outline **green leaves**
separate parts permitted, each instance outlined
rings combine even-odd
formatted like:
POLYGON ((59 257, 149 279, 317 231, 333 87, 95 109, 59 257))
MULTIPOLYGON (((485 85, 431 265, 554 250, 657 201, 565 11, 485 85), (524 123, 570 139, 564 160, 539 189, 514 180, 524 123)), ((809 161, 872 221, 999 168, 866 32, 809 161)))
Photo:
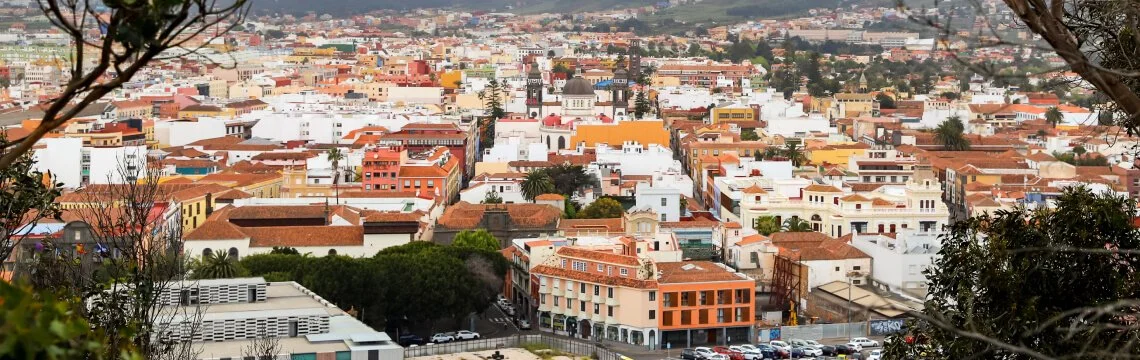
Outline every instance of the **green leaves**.
POLYGON ((1034 359, 1022 349, 1050 356, 1082 359, 1134 356, 1140 353, 1129 341, 1140 335, 1140 331, 1122 321, 1135 315, 1136 303, 1130 299, 1140 298, 1140 285, 1134 271, 1140 267, 1140 256, 1133 252, 1140 247, 1140 232, 1131 224, 1136 204, 1127 198, 1096 194, 1085 188, 1068 188, 1055 200, 1057 208, 1050 210, 1014 209, 959 222, 943 239, 939 258, 928 272, 930 296, 920 317, 924 319, 910 328, 908 335, 921 341, 898 348, 896 354, 914 354, 917 348, 940 358, 1034 359), (988 341, 974 339, 964 334, 983 337, 988 341))
MULTIPOLYGON (((105 359, 102 341, 106 334, 92 330, 90 324, 77 314, 77 304, 58 298, 47 292, 36 294, 29 289, 0 281, 0 335, 0 359, 46 359, 50 360, 79 359, 105 359)), ((135 357, 133 350, 127 349, 123 356, 124 359, 135 357)))
POLYGON ((484 229, 479 229, 475 231, 466 230, 461 231, 454 237, 452 246, 456 247, 467 248, 478 250, 497 251, 501 249, 500 241, 484 229))
POLYGON ((579 218, 588 219, 615 218, 623 217, 625 210, 619 201, 609 198, 600 198, 595 201, 583 209, 579 214, 579 218))

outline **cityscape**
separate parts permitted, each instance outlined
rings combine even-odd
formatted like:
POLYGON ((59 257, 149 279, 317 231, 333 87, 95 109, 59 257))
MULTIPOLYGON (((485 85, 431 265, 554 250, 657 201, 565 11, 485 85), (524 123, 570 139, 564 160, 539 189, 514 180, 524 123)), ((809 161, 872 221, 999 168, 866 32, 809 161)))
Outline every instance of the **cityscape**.
POLYGON ((0 0, 0 224, 0 359, 488 360, 1041 359, 1108 359, 1139 355, 1140 241, 1140 66, 1136 64, 1140 8, 1128 0, 1084 1, 988 0, 971 2, 723 0, 431 0, 423 2, 196 0, 114 1, 0 0))

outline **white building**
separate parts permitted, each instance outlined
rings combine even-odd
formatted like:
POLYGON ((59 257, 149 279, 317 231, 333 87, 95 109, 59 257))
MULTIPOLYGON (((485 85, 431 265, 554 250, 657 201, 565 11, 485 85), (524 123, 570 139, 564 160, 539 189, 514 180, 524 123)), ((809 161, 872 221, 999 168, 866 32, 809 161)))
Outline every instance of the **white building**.
POLYGON ((78 188, 84 183, 84 176, 82 162, 83 155, 82 148, 82 138, 77 138, 63 137, 59 138, 49 138, 41 139, 34 150, 35 167, 38 172, 50 172, 55 182, 62 183, 65 188, 78 188))
POLYGON ((924 233, 908 230, 890 234, 856 234, 852 236, 851 245, 862 251, 872 258, 875 265, 871 275, 879 285, 896 292, 904 292, 917 297, 924 297, 926 293, 927 280, 923 272, 933 264, 942 245, 937 234, 924 233))
POLYGON ((221 137, 226 135, 226 124, 227 120, 219 118, 204 117, 200 117, 195 121, 181 120, 161 121, 157 121, 154 126, 155 138, 160 145, 167 146, 183 146, 201 140, 221 137))
POLYGON ((174 314, 159 325, 173 341, 191 341, 198 359, 207 360, 238 359, 248 355, 242 351, 260 338, 270 337, 277 338, 280 353, 275 358, 319 358, 357 360, 382 359, 403 359, 403 348, 398 345, 385 333, 374 330, 339 308, 294 282, 268 282, 263 278, 245 278, 185 281, 173 284, 159 295, 159 306, 174 314))
POLYGON ((657 187, 642 183, 639 183, 636 188, 635 199, 636 203, 635 207, 639 209, 650 208, 660 216, 660 221, 675 222, 680 220, 681 212, 681 193, 676 189, 664 187, 657 187))
POLYGON ((521 183, 526 174, 518 173, 501 173, 499 174, 485 174, 479 175, 472 179, 467 188, 460 190, 460 200, 473 204, 481 203, 486 197, 488 193, 493 192, 497 193, 504 203, 524 203, 528 202, 523 195, 521 188, 521 183))
POLYGON ((620 148, 614 148, 604 145, 595 146, 596 158, 595 163, 601 167, 620 171, 621 175, 649 175, 671 169, 682 169, 679 161, 674 159, 672 151, 665 144, 641 144, 635 141, 625 141, 620 148))

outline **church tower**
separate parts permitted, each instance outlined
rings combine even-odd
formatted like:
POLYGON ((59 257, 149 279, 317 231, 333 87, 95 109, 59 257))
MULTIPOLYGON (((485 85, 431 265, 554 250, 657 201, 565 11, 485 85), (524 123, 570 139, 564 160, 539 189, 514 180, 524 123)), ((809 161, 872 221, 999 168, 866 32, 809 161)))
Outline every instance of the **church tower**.
POLYGON ((866 78, 865 73, 861 72, 858 85, 858 92, 861 93, 867 93, 868 91, 868 83, 866 78))
POLYGON ((532 63, 527 76, 527 82, 526 86, 527 96, 526 102, 528 117, 537 119, 541 117, 542 106, 543 102, 543 78, 538 66, 537 62, 532 63))
POLYGON ((641 77, 641 60, 640 56, 642 51, 640 39, 635 38, 631 40, 629 47, 629 78, 638 81, 641 77))
POLYGON ((628 73, 624 68, 624 64, 620 63, 615 68, 613 80, 612 92, 612 115, 615 119, 619 116, 624 116, 628 108, 628 73))

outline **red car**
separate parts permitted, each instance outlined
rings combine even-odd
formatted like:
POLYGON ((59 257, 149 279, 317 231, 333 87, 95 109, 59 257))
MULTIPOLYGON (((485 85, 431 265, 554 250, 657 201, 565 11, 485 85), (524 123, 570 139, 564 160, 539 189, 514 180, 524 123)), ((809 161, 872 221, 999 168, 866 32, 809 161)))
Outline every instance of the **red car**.
POLYGON ((734 351, 726 347, 721 346, 717 346, 712 348, 713 351, 717 353, 727 355, 730 360, 745 360, 744 354, 740 352, 734 351))

